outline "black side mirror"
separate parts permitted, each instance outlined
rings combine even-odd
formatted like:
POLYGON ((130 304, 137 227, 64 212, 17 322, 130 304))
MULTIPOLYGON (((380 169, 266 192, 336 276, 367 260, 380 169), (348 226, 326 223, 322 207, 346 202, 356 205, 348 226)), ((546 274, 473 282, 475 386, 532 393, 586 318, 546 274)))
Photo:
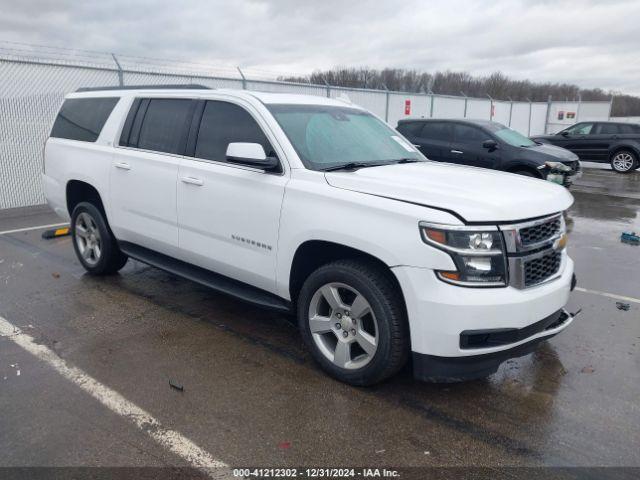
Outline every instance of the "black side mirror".
POLYGON ((488 139, 484 141, 483 140, 482 147, 489 150, 490 151, 492 151, 498 148, 498 144, 495 140, 489 139, 488 139))
POLYGON ((560 135, 564 137, 568 137, 570 135, 568 131, 563 131, 559 133, 561 134, 560 135))

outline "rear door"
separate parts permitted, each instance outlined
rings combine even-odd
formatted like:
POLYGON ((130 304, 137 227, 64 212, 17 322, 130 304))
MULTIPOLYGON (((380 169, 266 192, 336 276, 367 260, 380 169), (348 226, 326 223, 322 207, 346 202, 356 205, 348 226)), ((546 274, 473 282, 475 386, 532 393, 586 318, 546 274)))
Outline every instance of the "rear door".
POLYGON ((178 250, 178 239, 176 193, 176 185, 180 160, 184 152, 188 131, 196 102, 190 99, 144 98, 134 101, 112 163, 110 178, 110 202, 112 213, 111 225, 118 238, 170 255, 175 255, 178 250))
POLYGON ((499 164, 500 158, 500 150, 496 149, 492 151, 483 147, 482 144, 485 140, 495 140, 491 135, 479 127, 472 125, 460 123, 455 123, 453 127, 453 140, 451 148, 449 152, 449 161, 463 164, 473 166, 493 169, 499 164))
POLYGON ((451 149, 452 135, 452 123, 448 122, 426 121, 417 133, 416 139, 415 143, 421 152, 428 158, 435 161, 448 161, 448 154, 451 149))
POLYGON ((260 143, 268 156, 282 156, 273 149, 275 142, 263 119, 248 104, 219 100, 209 100, 199 104, 189 142, 194 144, 191 158, 185 156, 180 167, 177 192, 180 250, 184 260, 269 291, 275 291, 275 269, 280 212, 288 176, 281 167, 280 172, 266 173, 260 169, 226 162, 226 151, 230 142, 260 143))

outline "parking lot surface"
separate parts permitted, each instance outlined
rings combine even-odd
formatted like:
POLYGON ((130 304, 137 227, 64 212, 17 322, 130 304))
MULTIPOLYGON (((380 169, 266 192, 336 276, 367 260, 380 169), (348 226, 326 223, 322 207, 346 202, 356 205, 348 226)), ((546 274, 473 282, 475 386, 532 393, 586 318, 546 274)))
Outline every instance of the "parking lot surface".
MULTIPOLYGON (((292 318, 253 307, 132 260, 117 276, 96 279, 85 274, 75 257, 70 237, 42 240, 42 229, 22 229, 61 222, 49 212, 0 218, 0 242, 0 316, 61 359, 145 411, 165 428, 184 436, 221 463, 238 466, 640 466, 640 247, 619 242, 622 231, 640 231, 640 173, 623 176, 604 170, 588 170, 573 191, 576 201, 569 214, 570 252, 575 261, 579 288, 572 293, 568 309, 583 312, 569 329, 539 347, 535 353, 503 364, 498 372, 486 380, 457 384, 429 384, 413 381, 409 368, 388 382, 372 388, 355 388, 337 382, 320 372, 304 349, 292 318), (628 310, 617 309, 616 301, 630 305, 628 310), (183 387, 183 391, 170 387, 170 381, 183 387)), ((0 340, 0 466, 191 466, 188 457, 158 441, 152 428, 139 425, 102 402, 5 334, 0 340)))

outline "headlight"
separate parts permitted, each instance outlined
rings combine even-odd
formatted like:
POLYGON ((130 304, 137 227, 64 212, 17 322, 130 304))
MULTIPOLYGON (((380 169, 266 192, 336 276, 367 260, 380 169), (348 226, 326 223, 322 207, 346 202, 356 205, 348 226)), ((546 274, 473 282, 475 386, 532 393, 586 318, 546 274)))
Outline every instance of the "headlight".
POLYGON ((488 287, 506 286, 506 264, 502 234, 494 227, 446 227, 448 226, 421 223, 420 229, 423 240, 427 243, 447 252, 452 258, 456 267, 456 271, 436 271, 437 277, 446 282, 463 286, 488 287))
POLYGON ((551 161, 547 161, 543 166, 548 168, 552 171, 563 172, 570 172, 572 169, 568 166, 560 162, 551 161))

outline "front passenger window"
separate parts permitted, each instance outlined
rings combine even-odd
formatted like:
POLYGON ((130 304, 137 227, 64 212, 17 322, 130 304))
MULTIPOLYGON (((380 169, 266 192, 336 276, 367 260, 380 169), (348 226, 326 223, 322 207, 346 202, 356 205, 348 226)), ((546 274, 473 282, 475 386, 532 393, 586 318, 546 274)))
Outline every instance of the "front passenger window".
POLYGON ((250 114, 240 106, 231 103, 220 101, 207 101, 204 110, 198 134, 194 157, 218 161, 226 161, 226 153, 229 143, 239 142, 258 143, 262 145, 267 156, 275 155, 269 142, 259 126, 250 114))
POLYGON ((463 124, 455 124, 454 129, 454 136, 457 143, 469 144, 473 144, 480 143, 490 138, 491 137, 478 128, 469 125, 463 124))
POLYGON ((568 128, 564 131, 572 135, 587 135, 591 133, 593 128, 594 123, 580 123, 568 128))

